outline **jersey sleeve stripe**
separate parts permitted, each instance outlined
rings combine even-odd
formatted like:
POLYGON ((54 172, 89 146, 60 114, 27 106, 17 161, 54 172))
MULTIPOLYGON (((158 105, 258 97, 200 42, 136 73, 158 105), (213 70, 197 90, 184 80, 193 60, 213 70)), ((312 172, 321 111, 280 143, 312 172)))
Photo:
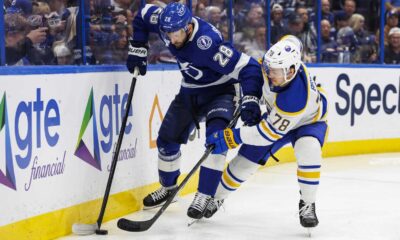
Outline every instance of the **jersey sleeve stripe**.
POLYGON ((267 121, 266 121, 270 130, 274 132, 276 134, 280 135, 282 138, 285 134, 280 133, 267 121))
POLYGON ((241 70, 249 63, 250 59, 250 58, 247 54, 241 53, 241 55, 232 72, 228 74, 231 77, 237 80, 239 79, 239 75, 241 70))
POLYGON ((264 133, 265 131, 269 137, 270 136, 274 141, 278 140, 281 136, 278 135, 273 133, 270 129, 268 125, 267 127, 268 124, 267 123, 266 125, 264 120, 260 122, 260 126, 261 124, 263 131, 264 129, 264 133))
POLYGON ((271 143, 274 143, 275 141, 271 139, 266 135, 264 134, 262 130, 261 130, 259 125, 257 125, 257 129, 260 135, 265 139, 271 143))
POLYGON ((321 120, 324 120, 327 116, 328 111, 327 100, 326 96, 322 91, 321 93, 322 101, 321 106, 322 104, 322 113, 321 120))
POLYGON ((313 123, 319 120, 320 118, 321 120, 321 104, 319 104, 317 113, 314 117, 312 121, 313 123))
POLYGON ((148 11, 151 7, 156 6, 152 4, 147 4, 142 8, 141 13, 142 18, 143 20, 148 11))
POLYGON ((191 83, 187 83, 184 77, 181 83, 181 86, 187 88, 203 88, 218 85, 223 84, 231 80, 232 78, 232 77, 227 75, 223 75, 222 77, 214 82, 208 84, 200 85, 191 83))

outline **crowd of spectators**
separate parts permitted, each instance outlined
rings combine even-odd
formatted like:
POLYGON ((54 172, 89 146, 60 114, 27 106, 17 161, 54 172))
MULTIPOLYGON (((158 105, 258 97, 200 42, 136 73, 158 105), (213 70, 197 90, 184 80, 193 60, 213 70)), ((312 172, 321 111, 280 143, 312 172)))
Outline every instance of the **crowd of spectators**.
MULTIPOLYGON (((127 56, 128 39, 133 33, 131 23, 139 9, 141 0, 93 0, 85 1, 85 18, 80 17, 79 0, 5 0, 5 27, 6 59, 7 65, 47 65, 92 64, 124 64, 127 56), (86 28, 84 49, 82 45, 82 25, 86 28), (82 61, 82 48, 86 51, 86 60, 82 61), (87 19, 83 25, 81 19, 87 19)), ((304 45, 303 62, 317 62, 317 26, 321 24, 321 37, 320 62, 333 63, 379 63, 379 17, 375 12, 379 12, 380 2, 372 0, 322 0, 322 21, 317 23, 316 0, 271 0, 270 11, 271 22, 270 37, 272 45, 287 33, 299 37, 304 45)), ((258 0, 233 0, 233 37, 229 35, 229 18, 227 0, 192 0, 192 10, 193 14, 211 23, 219 30, 226 41, 232 41, 236 48, 256 58, 261 58, 266 51, 267 40, 266 1, 258 0)), ((400 34, 399 21, 400 1, 384 0, 386 5, 385 14, 384 43, 385 63, 396 64, 400 62, 400 34)), ((175 63, 175 60, 158 36, 150 34, 149 63, 175 63)), ((145 2, 163 7, 173 0, 148 0, 145 2)))

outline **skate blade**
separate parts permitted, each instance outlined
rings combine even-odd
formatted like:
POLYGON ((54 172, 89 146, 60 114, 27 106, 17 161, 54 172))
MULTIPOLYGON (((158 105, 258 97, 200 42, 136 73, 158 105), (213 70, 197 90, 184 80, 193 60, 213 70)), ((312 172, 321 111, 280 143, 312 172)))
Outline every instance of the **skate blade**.
POLYGON ((188 222, 187 226, 190 227, 195 223, 197 223, 200 219, 189 218, 189 222, 188 222))
POLYGON ((310 239, 312 236, 312 234, 314 227, 305 228, 307 229, 307 235, 310 239))

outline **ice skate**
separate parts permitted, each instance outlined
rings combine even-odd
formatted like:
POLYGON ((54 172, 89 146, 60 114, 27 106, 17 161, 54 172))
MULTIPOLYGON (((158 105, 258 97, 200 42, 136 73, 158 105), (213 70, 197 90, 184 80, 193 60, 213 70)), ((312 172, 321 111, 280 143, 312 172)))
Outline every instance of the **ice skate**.
POLYGON ((210 203, 212 199, 212 197, 199 192, 197 192, 193 201, 188 209, 187 214, 190 218, 195 219, 201 219, 204 215, 207 209, 207 207, 210 203))
POLYGON ((299 205, 299 216, 301 225, 306 228, 308 232, 308 236, 311 237, 312 231, 312 229, 316 227, 317 226, 319 222, 317 217, 316 214, 315 203, 311 203, 307 204, 302 200, 300 200, 299 205))
MULTIPOLYGON (((174 186, 168 187, 163 187, 163 186, 155 191, 147 195, 143 200, 144 210, 149 209, 161 206, 165 203, 171 194, 173 194, 177 187, 175 184, 174 186)), ((176 195, 173 201, 174 202, 178 201, 177 200, 177 196, 176 195)))
POLYGON ((224 200, 217 200, 213 198, 208 205, 208 206, 204 215, 205 218, 211 218, 219 209, 223 204, 224 202, 224 200))

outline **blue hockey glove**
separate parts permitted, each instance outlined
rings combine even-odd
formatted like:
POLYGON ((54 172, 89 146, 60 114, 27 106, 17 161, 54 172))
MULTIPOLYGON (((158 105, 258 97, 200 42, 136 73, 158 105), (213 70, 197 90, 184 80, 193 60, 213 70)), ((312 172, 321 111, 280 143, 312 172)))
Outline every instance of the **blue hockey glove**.
POLYGON ((255 125, 259 123, 261 119, 261 113, 259 105, 259 100, 256 96, 247 95, 242 98, 241 113, 241 119, 244 123, 246 125, 251 126, 255 125))
POLYGON ((126 65, 129 71, 129 72, 133 73, 136 67, 138 67, 140 75, 145 75, 147 70, 147 57, 148 47, 143 43, 139 42, 135 42, 130 40, 129 43, 129 48, 127 61, 126 65))
POLYGON ((214 145, 215 147, 212 153, 215 154, 220 154, 225 152, 229 149, 231 149, 236 148, 240 143, 241 145, 242 141, 240 137, 240 130, 238 129, 234 129, 226 128, 228 129, 220 130, 208 136, 206 140, 206 146, 214 145))

